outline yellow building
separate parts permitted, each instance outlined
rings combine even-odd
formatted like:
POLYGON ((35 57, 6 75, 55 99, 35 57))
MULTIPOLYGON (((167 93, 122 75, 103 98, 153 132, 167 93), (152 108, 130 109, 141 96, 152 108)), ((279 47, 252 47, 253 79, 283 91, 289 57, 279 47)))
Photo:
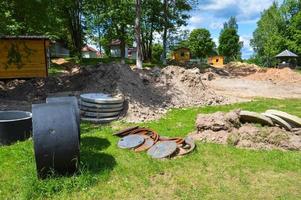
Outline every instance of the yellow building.
POLYGON ((49 46, 50 42, 46 37, 38 36, 4 36, 0 38, 0 79, 7 78, 26 78, 43 77, 47 77, 48 73, 48 66, 49 60, 47 50, 49 46))
POLYGON ((190 50, 188 48, 182 47, 174 50, 172 55, 172 59, 178 62, 185 63, 185 62, 189 62, 190 60, 190 50))
POLYGON ((213 66, 216 67, 223 67, 224 65, 224 57, 222 56, 210 56, 212 57, 208 57, 208 64, 213 66))

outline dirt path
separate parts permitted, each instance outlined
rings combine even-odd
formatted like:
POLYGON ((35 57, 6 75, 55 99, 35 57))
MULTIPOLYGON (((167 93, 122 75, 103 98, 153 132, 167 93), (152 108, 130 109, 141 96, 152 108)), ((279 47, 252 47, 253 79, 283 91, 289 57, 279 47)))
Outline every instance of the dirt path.
POLYGON ((271 81, 266 81, 250 80, 242 78, 227 78, 219 77, 211 81, 206 81, 206 84, 218 94, 236 98, 250 99, 255 97, 278 98, 301 98, 301 85, 297 83, 283 84, 276 84, 271 81))

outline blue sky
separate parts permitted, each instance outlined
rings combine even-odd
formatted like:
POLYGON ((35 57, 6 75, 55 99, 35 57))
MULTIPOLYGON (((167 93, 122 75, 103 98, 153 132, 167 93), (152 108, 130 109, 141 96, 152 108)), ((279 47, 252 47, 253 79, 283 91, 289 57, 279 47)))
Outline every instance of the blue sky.
POLYGON ((252 37, 252 33, 256 28, 256 24, 260 17, 261 12, 271 6, 274 0, 199 0, 199 5, 190 12, 191 18, 189 19, 188 26, 184 28, 191 30, 197 28, 205 28, 209 30, 213 39, 217 45, 219 34, 224 22, 228 20, 231 16, 235 16, 238 22, 239 30, 240 40, 244 42, 244 46, 242 50, 242 58, 249 58, 253 54, 253 50, 250 46, 249 42, 252 37))

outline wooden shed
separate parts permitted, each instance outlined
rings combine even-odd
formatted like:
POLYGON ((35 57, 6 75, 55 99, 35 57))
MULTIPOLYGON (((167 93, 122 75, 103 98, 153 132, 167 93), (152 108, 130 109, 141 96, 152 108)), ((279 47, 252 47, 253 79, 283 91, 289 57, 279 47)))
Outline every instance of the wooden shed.
POLYGON ((190 60, 190 49, 188 48, 182 47, 174 50, 172 55, 172 59, 178 62, 185 63, 185 62, 189 62, 190 60))
POLYGON ((2 36, 0 39, 0 79, 11 78, 28 78, 43 77, 47 77, 48 73, 49 56, 48 49, 50 42, 48 38, 43 36, 2 36))
POLYGON ((214 56, 208 57, 208 64, 213 66, 216 67, 223 67, 224 65, 224 56, 222 56, 216 55, 218 56, 214 56))

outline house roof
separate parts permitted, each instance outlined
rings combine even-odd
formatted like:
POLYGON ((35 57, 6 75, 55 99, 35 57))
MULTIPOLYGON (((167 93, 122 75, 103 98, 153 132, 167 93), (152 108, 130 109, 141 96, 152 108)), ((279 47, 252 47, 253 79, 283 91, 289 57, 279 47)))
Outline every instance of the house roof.
POLYGON ((87 45, 85 45, 82 49, 81 51, 84 52, 88 52, 90 51, 95 52, 99 52, 97 50, 92 47, 91 47, 87 45))
POLYGON ((38 40, 36 39, 43 40, 48 40, 50 39, 46 36, 31 36, 27 35, 21 36, 6 36, 2 35, 1 37, 0 35, 0 39, 27 39, 38 40))
POLYGON ((284 51, 274 57, 278 58, 277 57, 279 58, 282 57, 297 57, 299 56, 293 53, 288 50, 286 50, 284 51))

